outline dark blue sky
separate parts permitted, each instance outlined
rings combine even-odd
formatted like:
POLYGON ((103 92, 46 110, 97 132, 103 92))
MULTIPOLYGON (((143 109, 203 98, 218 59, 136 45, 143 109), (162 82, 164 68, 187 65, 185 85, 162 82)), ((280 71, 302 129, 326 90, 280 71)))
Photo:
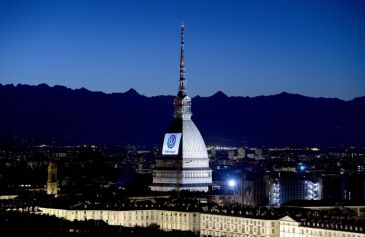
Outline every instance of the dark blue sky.
POLYGON ((73 88, 85 87, 91 90, 110 92, 123 92, 132 87, 143 95, 176 94, 178 85, 179 39, 180 21, 185 20, 185 33, 188 92, 191 96, 199 95, 208 96, 220 90, 229 95, 251 96, 275 94, 284 91, 317 97, 337 97, 346 100, 365 95, 365 1, 359 0, 300 1, 295 0, 279 1, 272 0, 242 1, 175 1, 171 0, 161 1, 118 1, 64 0, 58 1, 0 0, 0 83, 5 84, 12 83, 62 85, 73 88))

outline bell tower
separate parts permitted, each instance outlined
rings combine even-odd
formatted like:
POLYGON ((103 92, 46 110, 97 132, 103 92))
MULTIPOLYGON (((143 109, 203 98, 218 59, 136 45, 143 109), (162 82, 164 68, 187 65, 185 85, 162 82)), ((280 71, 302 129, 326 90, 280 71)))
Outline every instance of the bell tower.
POLYGON ((57 170, 57 164, 53 161, 51 160, 48 165, 48 170, 47 187, 47 194, 49 195, 53 195, 57 196, 58 192, 58 187, 57 170))

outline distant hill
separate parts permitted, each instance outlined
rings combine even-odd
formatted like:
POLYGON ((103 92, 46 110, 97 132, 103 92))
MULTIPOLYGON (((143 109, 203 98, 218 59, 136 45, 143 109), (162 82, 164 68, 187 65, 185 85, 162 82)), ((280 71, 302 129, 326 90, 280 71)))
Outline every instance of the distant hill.
MULTIPOLYGON (((61 86, 50 87, 44 83, 37 86, 21 85, 0 85, 0 144, 12 144, 16 143, 33 144, 55 144, 59 145, 74 144, 94 144, 117 145, 133 144, 138 145, 148 145, 159 144, 163 138, 164 130, 172 119, 174 96, 161 96, 147 97, 139 94, 133 88, 124 93, 107 94, 100 92, 92 92, 84 88, 74 90, 61 86)), ((218 92, 211 97, 194 97, 192 101, 193 120, 200 130, 207 144, 220 144, 256 146, 365 146, 365 97, 356 98, 350 101, 325 98, 313 98, 284 92, 279 95, 251 97, 229 97, 222 92, 218 92)))

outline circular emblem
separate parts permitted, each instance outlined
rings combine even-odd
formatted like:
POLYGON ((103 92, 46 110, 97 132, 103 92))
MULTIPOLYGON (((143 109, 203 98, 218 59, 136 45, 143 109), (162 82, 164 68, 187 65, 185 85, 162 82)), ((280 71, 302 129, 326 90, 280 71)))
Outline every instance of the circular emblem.
POLYGON ((167 143, 168 148, 170 148, 170 149, 174 147, 176 142, 176 136, 174 135, 172 135, 168 138, 167 143))

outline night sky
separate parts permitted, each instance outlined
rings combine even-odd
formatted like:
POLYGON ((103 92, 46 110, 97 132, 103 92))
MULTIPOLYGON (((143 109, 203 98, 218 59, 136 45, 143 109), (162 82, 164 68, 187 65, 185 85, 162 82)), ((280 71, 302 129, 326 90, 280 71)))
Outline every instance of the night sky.
POLYGON ((72 88, 84 87, 92 91, 123 92, 132 87, 146 96, 176 94, 179 76, 179 34, 181 21, 185 22, 185 48, 187 88, 189 96, 209 96, 220 90, 231 96, 252 96, 277 94, 283 91, 317 97, 335 97, 348 100, 365 95, 365 0, 323 1, 319 0, 255 1, 175 1, 171 0, 161 1, 118 1, 64 0, 58 1, 0 0, 0 84, 10 83, 62 85, 72 88))

